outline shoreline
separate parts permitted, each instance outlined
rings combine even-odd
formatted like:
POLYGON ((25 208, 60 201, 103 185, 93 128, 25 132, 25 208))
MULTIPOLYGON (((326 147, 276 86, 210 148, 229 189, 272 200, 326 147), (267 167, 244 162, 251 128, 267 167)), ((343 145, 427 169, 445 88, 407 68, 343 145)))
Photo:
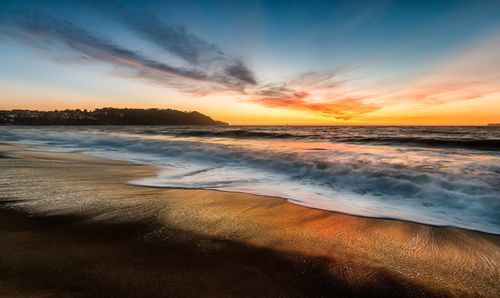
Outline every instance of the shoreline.
POLYGON ((127 184, 132 185, 136 187, 140 187, 157 189, 178 190, 205 190, 210 191, 236 194, 249 195, 253 195, 265 198, 284 200, 288 203, 307 208, 311 209, 339 214, 349 216, 365 219, 375 219, 391 221, 391 220, 398 221, 406 223, 414 224, 426 226, 437 229, 441 228, 448 229, 458 229, 491 236, 496 237, 500 237, 500 234, 484 231, 471 229, 449 225, 441 225, 425 223, 420 222, 406 219, 402 219, 387 217, 383 217, 369 216, 354 214, 349 213, 340 211, 323 209, 317 207, 299 204, 292 203, 293 199, 289 199, 284 197, 268 195, 256 194, 240 191, 232 191, 219 189, 205 188, 176 187, 160 186, 149 186, 131 183, 127 182, 127 184))
MULTIPOLYGON (((471 295, 493 297, 499 293, 500 236, 449 227, 435 227, 393 219, 381 219, 367 218, 299 206, 280 198, 213 190, 156 188, 126 184, 131 180, 154 175, 155 167, 72 153, 25 151, 19 146, 0 144, 0 168, 1 210, 21 212, 11 216, 21 223, 28 214, 44 220, 60 216, 76 216, 79 222, 108 225, 119 224, 149 224, 153 227, 142 229, 138 240, 132 237, 134 229, 124 228, 119 242, 151 245, 156 248, 178 244, 183 235, 196 241, 180 241, 198 257, 210 263, 216 255, 220 267, 229 266, 235 269, 222 272, 205 286, 212 294, 223 293, 218 283, 238 272, 240 267, 255 273, 254 283, 265 285, 266 291, 253 294, 282 293, 304 295, 308 290, 320 294, 342 295, 375 293, 398 296, 456 296, 471 295), (269 268, 257 258, 251 262, 237 258, 225 261, 226 254, 225 245, 239 247, 229 251, 236 256, 246 250, 266 255, 268 263, 278 262, 269 268), (291 267, 282 278, 296 281, 298 286, 287 290, 284 283, 269 284, 260 274, 274 275, 280 271, 280 261, 291 267), (295 265, 307 271, 305 275, 294 272, 295 265), (317 277, 321 282, 316 284, 306 277, 317 277), (6 204, 5 199, 23 200, 6 204), (297 282, 305 277, 307 282, 297 282)), ((158 261, 166 267, 158 269, 157 275, 171 266, 167 252, 157 252, 158 261)), ((190 256, 183 256, 187 275, 201 269, 190 263, 190 256)), ((181 281, 164 277, 160 281, 175 287, 181 281)), ((233 280, 229 283, 244 287, 253 283, 233 280)), ((88 236, 71 240, 86 246, 88 236)), ((81 258, 89 258, 98 263, 103 260, 83 254, 81 258)), ((0 257, 3 263, 11 263, 12 258, 0 257)), ((138 259, 148 258, 147 254, 140 253, 138 259)), ((161 286, 156 294, 167 293, 161 286)), ((209 271, 199 275, 208 279, 209 271)), ((52 235, 54 231, 49 229, 42 232, 52 235)), ((1 268, 0 276, 4 276, 5 268, 1 268)), ((2 252, 9 249, 0 244, 2 252)), ((28 236, 24 243, 31 243, 28 236)), ((136 274, 145 274, 140 269, 136 274)), ((24 257, 32 258, 27 252, 24 257)))

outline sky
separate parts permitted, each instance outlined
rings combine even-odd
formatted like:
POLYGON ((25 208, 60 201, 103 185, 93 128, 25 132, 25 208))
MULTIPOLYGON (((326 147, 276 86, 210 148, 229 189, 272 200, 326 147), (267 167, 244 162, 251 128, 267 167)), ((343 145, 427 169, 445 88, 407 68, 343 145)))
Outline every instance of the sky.
POLYGON ((462 1, 221 1, 50 1, 2 0, 0 6, 0 109, 26 109, 47 110, 71 108, 90 109, 102 107, 171 108, 188 111, 195 110, 232 124, 323 124, 340 125, 363 124, 444 125, 481 125, 500 122, 500 0, 462 1))

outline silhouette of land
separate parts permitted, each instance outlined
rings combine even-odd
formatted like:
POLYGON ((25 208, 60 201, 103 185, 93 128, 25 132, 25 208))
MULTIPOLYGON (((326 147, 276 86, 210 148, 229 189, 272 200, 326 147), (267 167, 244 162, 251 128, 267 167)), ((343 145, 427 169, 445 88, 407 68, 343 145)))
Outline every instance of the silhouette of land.
POLYGON ((195 111, 190 112, 186 112, 170 109, 134 109, 102 108, 91 111, 78 109, 74 110, 36 111, 28 110, 4 110, 0 111, 0 125, 76 125, 227 125, 227 123, 221 121, 217 121, 206 115, 195 111))

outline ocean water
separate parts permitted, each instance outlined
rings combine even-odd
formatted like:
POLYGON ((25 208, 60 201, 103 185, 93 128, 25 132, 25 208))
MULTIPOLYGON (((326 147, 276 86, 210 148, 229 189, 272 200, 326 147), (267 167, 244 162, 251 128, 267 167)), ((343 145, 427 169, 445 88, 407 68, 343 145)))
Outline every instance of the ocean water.
POLYGON ((24 143, 34 150, 51 150, 76 152, 155 165, 162 169, 157 176, 128 183, 142 186, 216 189, 282 197, 295 204, 363 216, 400 219, 435 225, 452 226, 500 234, 500 127, 364 127, 354 126, 332 127, 264 126, 194 127, 137 126, 103 127, 5 127, 0 127, 0 142, 24 143))

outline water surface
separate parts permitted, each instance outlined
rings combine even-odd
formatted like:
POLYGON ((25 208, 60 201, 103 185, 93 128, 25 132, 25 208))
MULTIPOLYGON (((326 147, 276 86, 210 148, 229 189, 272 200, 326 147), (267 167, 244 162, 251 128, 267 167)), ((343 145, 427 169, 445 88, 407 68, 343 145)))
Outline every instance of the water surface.
POLYGON ((89 154, 156 165, 162 169, 156 177, 130 182, 141 186, 217 189, 283 197, 296 204, 357 215, 401 219, 436 225, 447 225, 500 234, 500 129, 496 127, 305 127, 286 126, 202 127, 129 126, 112 127, 8 127, 0 127, 0 141, 27 144, 38 150, 78 151, 89 154))

